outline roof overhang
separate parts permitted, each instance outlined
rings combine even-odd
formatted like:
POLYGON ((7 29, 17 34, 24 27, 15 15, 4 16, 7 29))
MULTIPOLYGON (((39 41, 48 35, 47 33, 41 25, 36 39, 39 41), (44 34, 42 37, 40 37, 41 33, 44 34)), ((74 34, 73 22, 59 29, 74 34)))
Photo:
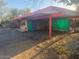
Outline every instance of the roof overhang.
POLYGON ((66 17, 79 17, 79 13, 78 13, 74 11, 72 11, 65 9, 53 6, 49 6, 49 7, 42 9, 41 9, 37 11, 32 13, 31 15, 27 16, 21 16, 14 19, 21 19, 34 20, 43 19, 47 19, 52 15, 53 18, 66 17))

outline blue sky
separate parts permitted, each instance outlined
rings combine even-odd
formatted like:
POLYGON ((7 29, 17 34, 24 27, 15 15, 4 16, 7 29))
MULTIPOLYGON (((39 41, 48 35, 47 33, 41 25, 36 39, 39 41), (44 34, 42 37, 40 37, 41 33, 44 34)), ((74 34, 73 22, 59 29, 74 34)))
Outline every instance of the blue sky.
POLYGON ((33 3, 33 0, 5 0, 8 7, 11 8, 16 8, 20 9, 25 8, 32 8, 30 9, 35 10, 45 7, 52 5, 58 6, 57 5, 57 4, 51 0, 42 0, 42 2, 39 1, 41 0, 38 0, 38 2, 37 4, 37 0, 35 0, 33 3))

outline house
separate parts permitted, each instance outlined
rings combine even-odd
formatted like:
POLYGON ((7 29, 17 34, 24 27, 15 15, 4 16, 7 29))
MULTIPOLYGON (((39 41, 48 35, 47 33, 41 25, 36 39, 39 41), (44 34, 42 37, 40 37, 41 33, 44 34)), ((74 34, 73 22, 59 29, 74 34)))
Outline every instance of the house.
POLYGON ((49 29, 49 35, 52 35, 50 34, 52 30, 52 28, 56 30, 60 30, 63 31, 64 30, 69 31, 71 27, 72 23, 74 25, 73 28, 75 31, 75 22, 77 18, 78 20, 79 14, 79 13, 75 11, 68 10, 63 8, 53 6, 49 6, 49 7, 44 8, 36 11, 32 13, 32 14, 28 16, 23 16, 15 19, 18 19, 22 21, 23 21, 23 19, 26 24, 26 26, 29 31, 38 30, 42 30, 49 29))

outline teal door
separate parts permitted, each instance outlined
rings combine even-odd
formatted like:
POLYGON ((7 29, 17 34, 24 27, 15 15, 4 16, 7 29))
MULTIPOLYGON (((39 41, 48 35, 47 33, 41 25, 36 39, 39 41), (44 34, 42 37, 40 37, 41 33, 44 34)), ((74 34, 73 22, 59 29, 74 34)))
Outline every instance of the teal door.
POLYGON ((27 24, 28 28, 28 31, 33 31, 32 28, 32 22, 30 21, 29 20, 27 24))

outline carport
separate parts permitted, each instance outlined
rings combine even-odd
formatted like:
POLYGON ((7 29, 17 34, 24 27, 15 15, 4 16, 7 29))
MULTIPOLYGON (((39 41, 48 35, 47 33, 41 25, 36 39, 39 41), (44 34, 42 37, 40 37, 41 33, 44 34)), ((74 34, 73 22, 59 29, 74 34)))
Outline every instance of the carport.
POLYGON ((52 36, 52 22, 53 18, 69 18, 70 19, 73 26, 74 27, 72 27, 75 32, 76 20, 77 17, 78 19, 79 15, 76 11, 66 10, 68 9, 66 9, 53 6, 49 6, 49 7, 42 9, 39 10, 34 12, 29 16, 18 17, 20 18, 18 19, 23 19, 32 20, 36 20, 41 19, 39 20, 48 19, 49 21, 49 30, 48 33, 49 31, 48 35, 50 39, 52 36))

